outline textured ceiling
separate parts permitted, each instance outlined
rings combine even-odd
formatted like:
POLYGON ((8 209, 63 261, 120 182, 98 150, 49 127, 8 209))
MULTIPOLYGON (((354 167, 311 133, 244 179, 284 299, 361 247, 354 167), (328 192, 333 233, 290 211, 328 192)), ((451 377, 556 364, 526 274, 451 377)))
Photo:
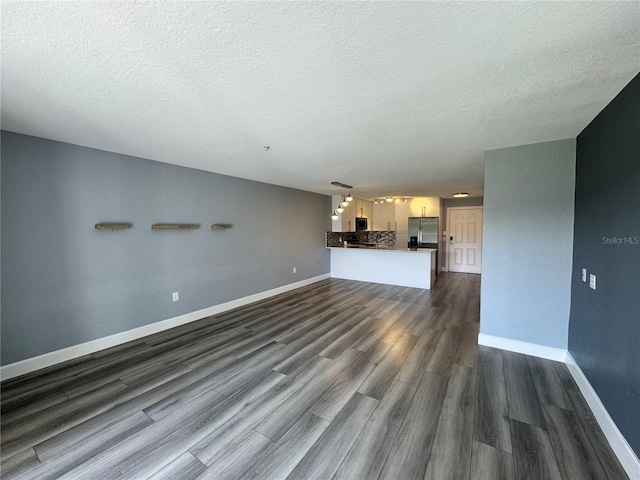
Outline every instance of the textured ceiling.
POLYGON ((329 182, 336 180, 356 186, 353 193, 360 197, 441 195, 448 198, 455 190, 483 194, 484 150, 576 136, 640 70, 640 2, 65 2, 2 2, 2 129, 328 194, 342 193, 329 182))

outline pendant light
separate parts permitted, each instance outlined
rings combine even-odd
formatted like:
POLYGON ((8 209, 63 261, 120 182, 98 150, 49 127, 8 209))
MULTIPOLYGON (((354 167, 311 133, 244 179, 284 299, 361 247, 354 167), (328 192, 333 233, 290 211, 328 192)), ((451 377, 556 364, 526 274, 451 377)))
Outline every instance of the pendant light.
POLYGON ((393 202, 393 197, 386 197, 385 201, 389 203, 393 202))
POLYGON ((344 189, 348 190, 348 194, 346 197, 342 196, 342 200, 334 211, 332 215, 332 220, 338 220, 339 216, 339 213, 342 213, 344 211, 344 207, 347 207, 348 202, 352 202, 353 198, 350 193, 350 189, 354 187, 337 181, 333 181, 331 184, 344 189))

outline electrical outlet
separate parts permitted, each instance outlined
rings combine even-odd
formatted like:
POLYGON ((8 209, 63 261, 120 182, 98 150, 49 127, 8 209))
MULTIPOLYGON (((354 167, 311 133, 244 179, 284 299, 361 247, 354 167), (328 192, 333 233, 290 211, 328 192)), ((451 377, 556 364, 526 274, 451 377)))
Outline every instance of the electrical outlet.
POLYGON ((295 267, 292 268, 292 273, 296 273, 297 272, 297 268, 295 267))
POLYGON ((179 301, 179 292, 173 292, 172 297, 173 302, 179 301))
POLYGON ((587 276, 587 272, 586 268, 582 268, 582 282, 585 282, 586 284, 587 276))
POLYGON ((592 274, 590 274, 590 278, 589 285, 591 289, 596 290, 596 275, 592 274))

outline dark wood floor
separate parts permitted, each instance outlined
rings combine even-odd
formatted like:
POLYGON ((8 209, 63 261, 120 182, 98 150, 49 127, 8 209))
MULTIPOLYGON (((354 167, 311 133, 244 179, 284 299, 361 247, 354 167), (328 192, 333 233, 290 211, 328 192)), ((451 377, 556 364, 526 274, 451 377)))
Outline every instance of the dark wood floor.
POLYGON ((2 478, 137 479, 424 479, 451 480, 481 479, 624 479, 625 475, 564 364, 477 346, 480 276, 443 273, 433 291, 333 279, 6 382, 2 383, 2 478))

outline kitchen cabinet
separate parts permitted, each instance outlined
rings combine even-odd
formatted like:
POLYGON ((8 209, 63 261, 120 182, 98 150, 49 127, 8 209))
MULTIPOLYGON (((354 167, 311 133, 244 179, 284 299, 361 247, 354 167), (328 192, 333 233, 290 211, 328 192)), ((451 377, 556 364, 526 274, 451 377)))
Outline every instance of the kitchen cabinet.
MULTIPOLYGON (((339 217, 338 219, 332 221, 332 231, 337 232, 353 232, 356 228, 355 217, 364 217, 368 219, 368 230, 372 230, 373 226, 373 202, 362 199, 354 198, 352 201, 347 203, 342 213, 338 213, 339 217)), ((332 211, 335 211, 338 206, 343 201, 343 196, 339 195, 334 195, 332 198, 332 211)))
POLYGON ((354 210, 355 214, 354 217, 366 217, 365 213, 364 212, 364 200, 358 198, 354 198, 353 202, 354 206, 354 210))
POLYGON ((383 230, 388 231, 396 231, 395 218, 395 204, 392 202, 385 202, 387 206, 387 212, 386 223, 383 223, 383 230))
POLYGON ((373 231, 377 231, 381 230, 380 226, 382 225, 382 216, 383 216, 381 204, 377 203, 375 203, 373 209, 373 231))
POLYGON ((368 219, 367 226, 367 230, 373 230, 373 202, 363 199, 354 198, 353 202, 355 210, 355 217, 362 217, 368 219))
POLYGON ((365 201, 365 204, 364 209, 365 215, 368 219, 369 230, 373 230, 373 205, 374 205, 372 201, 365 201))
POLYGON ((411 200, 407 199, 406 203, 401 200, 395 204, 396 241, 396 247, 406 248, 408 244, 408 219, 411 215, 411 200))
POLYGON ((356 199, 352 200, 354 201, 348 203, 341 215, 342 219, 342 231, 344 232, 355 231, 355 221, 356 213, 355 205, 356 199))
POLYGON ((440 216, 440 199, 437 197, 418 197, 408 200, 410 207, 411 217, 429 217, 440 216))
POLYGON ((373 205, 373 230, 380 231, 396 231, 395 218, 396 220, 395 211, 395 202, 382 202, 373 205))

